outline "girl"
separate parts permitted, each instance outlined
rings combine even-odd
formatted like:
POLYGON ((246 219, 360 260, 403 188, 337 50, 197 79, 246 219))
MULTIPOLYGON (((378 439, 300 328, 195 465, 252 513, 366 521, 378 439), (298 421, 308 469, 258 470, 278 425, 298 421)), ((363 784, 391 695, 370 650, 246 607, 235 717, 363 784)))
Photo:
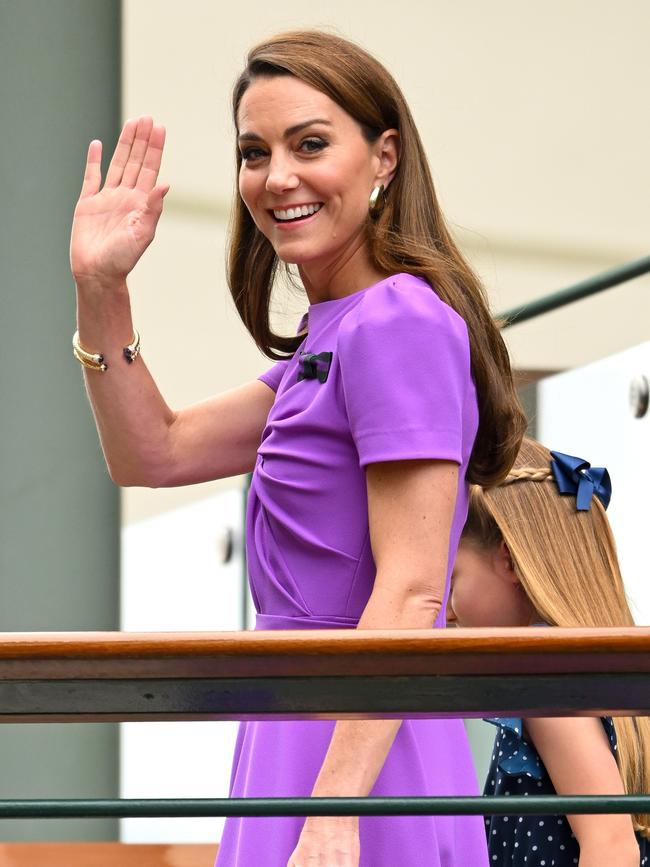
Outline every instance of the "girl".
MULTIPOLYGON (((501 485, 487 489, 476 486, 471 489, 469 513, 455 564, 447 620, 466 627, 543 625, 569 627, 633 625, 618 565, 614 541, 605 513, 610 493, 608 473, 570 456, 552 453, 534 440, 525 439, 513 469, 501 485)), ((603 718, 489 719, 498 729, 484 794, 617 794, 650 791, 650 721, 647 717, 603 718)), ((582 867, 632 867, 650 862, 650 815, 584 815, 564 817, 546 816, 496 816, 486 819, 490 864, 512 867, 547 867, 578 864, 582 867)))
MULTIPOLYGON (((477 281, 453 242, 438 206, 422 142, 400 89, 382 65, 358 46, 325 32, 302 31, 274 36, 252 49, 232 95, 239 188, 234 204, 227 274, 235 304, 254 341, 269 358, 282 359, 262 378, 184 410, 169 409, 141 358, 129 306, 127 276, 153 238, 168 186, 158 182, 165 131, 148 116, 126 122, 102 188, 99 141, 90 144, 85 180, 73 223, 71 257, 78 298, 77 359, 82 363, 106 460, 118 484, 173 487, 253 471, 247 514, 247 560, 259 629, 445 627, 443 599, 467 507, 468 481, 493 485, 507 476, 526 426, 513 386, 508 356, 477 281), (275 276, 289 265, 296 267, 306 292, 307 326, 299 336, 276 335, 268 321, 275 276)), ((232 775, 232 797, 439 794, 471 794, 476 785, 461 720, 329 721, 243 722, 238 739, 232 775)), ((341 867, 484 867, 488 859, 481 821, 469 817, 285 818, 228 818, 217 861, 224 867, 300 867, 337 864, 341 867)), ((191 345, 191 335, 179 335, 180 346, 191 345)), ((205 141, 205 161, 213 158, 209 140, 205 141)))

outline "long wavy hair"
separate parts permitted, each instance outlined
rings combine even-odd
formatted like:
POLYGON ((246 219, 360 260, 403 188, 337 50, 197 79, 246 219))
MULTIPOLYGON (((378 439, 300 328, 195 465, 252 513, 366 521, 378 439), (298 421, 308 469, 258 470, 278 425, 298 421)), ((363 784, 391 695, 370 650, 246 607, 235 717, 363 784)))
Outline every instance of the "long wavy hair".
MULTIPOLYGON (((588 511, 577 511, 574 497, 560 495, 550 469, 551 453, 537 441, 525 438, 513 468, 502 485, 486 490, 476 486, 471 487, 469 513, 461 541, 484 551, 493 550, 502 540, 507 544, 517 577, 540 618, 551 626, 568 627, 600 627, 633 626, 634 622, 628 603, 619 566, 614 538, 603 506, 595 496, 588 511)), ((622 717, 615 720, 618 744, 617 760, 626 793, 650 792, 650 717, 622 717)), ((633 815, 635 829, 650 839, 650 814, 633 815)))
MULTIPOLYGON (((406 272, 425 279, 440 298, 459 314, 467 325, 471 352, 472 372, 478 395, 479 427, 468 471, 468 480, 486 486, 500 483, 512 465, 527 423, 514 387, 508 353, 498 327, 490 313, 483 288, 452 239, 439 207, 424 148, 407 104, 395 80, 379 62, 356 44, 327 32, 308 30, 280 34, 258 44, 249 53, 246 67, 234 85, 232 109, 236 129, 241 98, 254 80, 260 77, 293 76, 325 94, 357 121, 366 140, 372 144, 386 129, 397 129, 401 138, 398 169, 388 191, 384 209, 378 220, 367 219, 366 236, 371 262, 378 271, 388 274, 406 272)), ((294 353, 305 335, 287 337, 274 333, 269 322, 269 308, 275 277, 281 264, 269 240, 259 231, 238 193, 234 200, 228 254, 228 281, 239 315, 260 349, 270 358, 278 359, 294 353)), ((236 148, 237 171, 241 166, 241 155, 236 148)))

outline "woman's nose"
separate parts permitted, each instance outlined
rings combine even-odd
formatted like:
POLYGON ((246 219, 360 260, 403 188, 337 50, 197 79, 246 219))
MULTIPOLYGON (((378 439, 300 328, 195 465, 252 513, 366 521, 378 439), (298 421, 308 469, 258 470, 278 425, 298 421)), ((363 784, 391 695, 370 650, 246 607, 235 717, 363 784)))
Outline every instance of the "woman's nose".
POLYGON ((278 195, 286 191, 294 189, 298 187, 300 182, 290 161, 283 157, 273 157, 270 161, 266 184, 266 191, 278 195))

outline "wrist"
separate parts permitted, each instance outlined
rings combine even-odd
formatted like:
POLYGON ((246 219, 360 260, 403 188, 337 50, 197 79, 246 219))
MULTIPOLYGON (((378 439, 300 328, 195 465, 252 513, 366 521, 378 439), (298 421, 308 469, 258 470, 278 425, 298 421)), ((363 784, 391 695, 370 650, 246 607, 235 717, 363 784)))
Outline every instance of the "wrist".
POLYGON ((128 289, 125 277, 112 277, 96 275, 73 275, 77 291, 78 296, 89 299, 101 296, 105 298, 107 294, 118 295, 123 294, 128 296, 128 289))
POLYGON ((324 825, 341 829, 341 830, 354 831, 358 830, 359 824, 359 816, 312 816, 306 818, 304 825, 304 831, 308 833, 316 830, 324 825))

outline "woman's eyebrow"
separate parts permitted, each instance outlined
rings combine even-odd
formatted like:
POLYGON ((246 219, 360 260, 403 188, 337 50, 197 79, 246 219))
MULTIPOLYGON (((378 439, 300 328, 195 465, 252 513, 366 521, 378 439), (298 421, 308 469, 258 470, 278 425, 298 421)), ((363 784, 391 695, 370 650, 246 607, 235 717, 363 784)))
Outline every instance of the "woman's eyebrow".
MULTIPOLYGON (((316 124, 331 126, 331 122, 325 119, 319 118, 315 118, 297 124, 286 129, 282 137, 286 139, 308 127, 316 124)), ((262 137, 256 133, 252 132, 241 132, 238 137, 239 141, 245 140, 250 141, 263 141, 262 137)))

